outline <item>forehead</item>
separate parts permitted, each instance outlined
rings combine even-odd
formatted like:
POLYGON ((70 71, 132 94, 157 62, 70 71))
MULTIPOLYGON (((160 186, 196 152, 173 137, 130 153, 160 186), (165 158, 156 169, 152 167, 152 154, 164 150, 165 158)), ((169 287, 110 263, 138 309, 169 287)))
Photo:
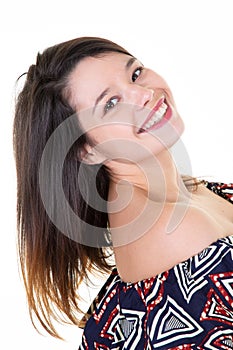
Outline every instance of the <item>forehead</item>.
POLYGON ((111 87, 116 81, 125 71, 127 64, 132 57, 128 55, 120 53, 111 52, 111 53, 102 54, 96 57, 87 57, 81 60, 77 65, 70 75, 68 81, 69 88, 70 94, 70 101, 75 110, 79 110, 93 107, 95 99, 98 97, 101 92, 107 88, 111 88, 111 87))

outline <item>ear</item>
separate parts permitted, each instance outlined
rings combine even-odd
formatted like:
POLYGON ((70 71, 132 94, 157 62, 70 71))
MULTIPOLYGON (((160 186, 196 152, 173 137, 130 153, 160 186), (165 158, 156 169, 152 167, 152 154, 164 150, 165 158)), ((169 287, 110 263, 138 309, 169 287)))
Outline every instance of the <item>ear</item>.
POLYGON ((97 149, 86 144, 84 148, 81 152, 81 160, 85 163, 90 165, 99 164, 100 164, 107 160, 107 159, 108 158, 98 151, 97 150, 97 149))

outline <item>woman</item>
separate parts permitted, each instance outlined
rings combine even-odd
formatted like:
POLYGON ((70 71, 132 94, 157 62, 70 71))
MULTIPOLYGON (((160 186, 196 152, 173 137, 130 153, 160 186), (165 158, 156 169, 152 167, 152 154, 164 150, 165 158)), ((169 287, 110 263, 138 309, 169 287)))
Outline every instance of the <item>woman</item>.
POLYGON ((38 55, 36 64, 31 66, 27 74, 26 82, 17 100, 14 127, 14 138, 18 183, 18 219, 20 260, 32 319, 36 317, 51 335, 58 336, 52 321, 67 318, 73 323, 85 327, 80 349, 180 349, 231 348, 233 337, 233 292, 232 239, 233 229, 232 184, 211 183, 179 174, 170 150, 179 139, 184 129, 183 122, 176 108, 171 90, 163 78, 149 69, 123 48, 111 41, 99 38, 83 37, 54 46, 38 55), (78 287, 93 269, 111 273, 106 283, 82 320, 78 320, 77 311, 81 311, 79 306, 78 287), (110 263, 111 251, 114 255, 116 268, 110 263))

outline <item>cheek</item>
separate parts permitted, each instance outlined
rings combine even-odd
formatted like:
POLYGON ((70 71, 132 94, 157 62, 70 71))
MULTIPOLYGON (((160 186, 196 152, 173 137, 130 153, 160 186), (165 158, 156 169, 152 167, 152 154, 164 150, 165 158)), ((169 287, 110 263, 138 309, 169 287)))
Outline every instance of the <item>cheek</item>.
POLYGON ((119 123, 108 123, 110 124, 103 125, 99 125, 93 128, 89 131, 87 133, 90 138, 94 141, 96 145, 99 145, 108 142, 117 142, 118 140, 125 139, 131 139, 134 137, 132 129, 132 126, 124 125, 123 125, 119 123))
POLYGON ((102 126, 94 129, 89 132, 89 137, 91 137, 94 142, 96 150, 103 155, 108 159, 123 159, 126 161, 137 161, 138 153, 143 151, 144 147, 138 143, 140 143, 133 133, 132 127, 124 125, 110 125, 108 126, 102 126))
POLYGON ((152 72, 151 78, 151 82, 150 82, 152 86, 155 85, 160 88, 166 91, 170 98, 173 100, 173 98, 171 90, 169 86, 164 78, 158 74, 154 72, 152 72))

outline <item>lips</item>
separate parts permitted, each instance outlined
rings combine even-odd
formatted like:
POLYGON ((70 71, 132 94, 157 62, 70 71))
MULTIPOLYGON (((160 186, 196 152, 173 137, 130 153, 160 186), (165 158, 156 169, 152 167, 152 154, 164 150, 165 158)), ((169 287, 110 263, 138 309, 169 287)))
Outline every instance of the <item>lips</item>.
POLYGON ((139 129, 137 133, 142 133, 150 130, 155 129, 161 126, 171 117, 172 113, 171 109, 164 96, 163 97, 159 99, 159 100, 150 112, 147 117, 145 121, 139 129))

